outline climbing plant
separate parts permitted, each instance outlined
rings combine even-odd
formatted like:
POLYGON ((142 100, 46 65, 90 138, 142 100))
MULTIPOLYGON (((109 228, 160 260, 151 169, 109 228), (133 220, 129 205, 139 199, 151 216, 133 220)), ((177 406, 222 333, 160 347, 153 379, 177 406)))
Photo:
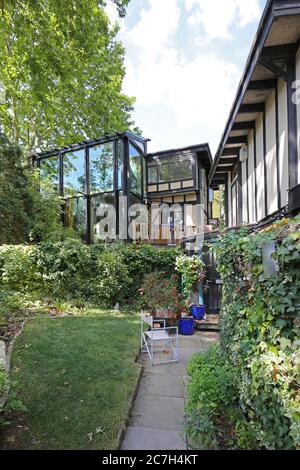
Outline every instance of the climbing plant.
POLYGON ((177 256, 176 263, 176 271, 182 275, 183 292, 187 298, 193 291, 197 290, 197 286, 199 282, 203 281, 205 277, 205 265, 199 256, 194 256, 190 257, 185 255, 177 256))
POLYGON ((224 282, 221 318, 221 341, 222 351, 227 362, 238 370, 239 381, 237 385, 239 405, 247 418, 254 434, 262 447, 269 449, 289 449, 300 448, 300 314, 300 217, 290 221, 284 220, 257 234, 251 234, 245 229, 235 232, 228 232, 215 244, 214 248, 218 263, 218 269, 224 282), (265 268, 263 257, 263 249, 266 243, 275 242, 276 250, 272 256, 278 267, 277 274, 270 276, 265 268))

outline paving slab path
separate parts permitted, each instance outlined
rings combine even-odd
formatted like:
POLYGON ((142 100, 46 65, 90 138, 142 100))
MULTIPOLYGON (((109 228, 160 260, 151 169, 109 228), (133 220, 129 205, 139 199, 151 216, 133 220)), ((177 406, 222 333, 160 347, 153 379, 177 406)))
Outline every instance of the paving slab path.
POLYGON ((142 360, 144 368, 143 376, 141 380, 131 417, 131 421, 122 444, 122 450, 187 450, 187 441, 185 431, 185 418, 184 413, 187 395, 186 385, 188 380, 187 371, 187 365, 193 354, 205 351, 210 345, 218 343, 220 334, 213 332, 200 332, 191 337, 183 336, 179 338, 180 361, 176 363, 156 366, 152 366, 144 354, 142 360))

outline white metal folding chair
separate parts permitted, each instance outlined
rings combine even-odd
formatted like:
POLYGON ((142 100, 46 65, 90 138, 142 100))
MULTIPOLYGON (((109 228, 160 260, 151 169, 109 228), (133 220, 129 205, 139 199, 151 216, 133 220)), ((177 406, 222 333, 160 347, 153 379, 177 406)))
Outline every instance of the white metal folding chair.
POLYGON ((141 353, 147 353, 153 365, 156 365, 179 362, 179 352, 178 329, 177 327, 166 327, 165 322, 163 328, 154 328, 154 320, 152 316, 146 316, 141 314, 141 353), (166 360, 155 360, 155 353, 161 353, 161 356, 166 353, 166 360), (147 329, 145 331, 145 325, 147 325, 147 329))

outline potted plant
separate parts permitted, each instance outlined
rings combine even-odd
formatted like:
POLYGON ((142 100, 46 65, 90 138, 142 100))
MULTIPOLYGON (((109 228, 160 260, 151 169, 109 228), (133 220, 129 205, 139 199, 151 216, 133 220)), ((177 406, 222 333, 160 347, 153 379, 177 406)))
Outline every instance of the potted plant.
POLYGON ((142 287, 140 290, 141 297, 140 304, 141 308, 149 310, 153 316, 153 317, 161 319, 174 319, 179 316, 184 308, 184 303, 183 298, 178 289, 178 277, 175 275, 170 278, 166 278, 164 274, 157 272, 145 276, 142 287))

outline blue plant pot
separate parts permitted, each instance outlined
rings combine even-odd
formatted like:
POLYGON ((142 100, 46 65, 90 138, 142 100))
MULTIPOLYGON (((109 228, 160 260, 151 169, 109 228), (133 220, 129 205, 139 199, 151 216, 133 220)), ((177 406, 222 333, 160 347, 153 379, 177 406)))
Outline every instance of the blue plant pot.
POLYGON ((187 336, 191 336, 194 335, 195 330, 194 327, 194 319, 192 318, 183 318, 179 320, 179 334, 187 336))
POLYGON ((192 306, 191 307, 191 312, 194 319, 195 320, 199 321, 204 319, 205 315, 205 312, 206 308, 204 305, 200 306, 196 306, 194 305, 192 306))

